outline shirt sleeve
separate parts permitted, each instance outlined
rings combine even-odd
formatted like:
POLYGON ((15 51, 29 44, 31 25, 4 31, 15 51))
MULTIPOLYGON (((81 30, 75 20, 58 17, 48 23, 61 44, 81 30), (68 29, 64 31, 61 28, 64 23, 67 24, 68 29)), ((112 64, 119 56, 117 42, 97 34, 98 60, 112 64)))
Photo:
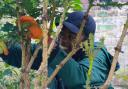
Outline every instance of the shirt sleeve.
MULTIPOLYGON (((108 61, 107 59, 107 62, 109 66, 108 70, 109 69, 111 68, 111 66, 113 60, 113 56, 109 53, 105 47, 104 47, 101 49, 107 57, 108 61)), ((120 67, 120 66, 119 62, 117 62, 115 70, 116 72, 120 67)))
MULTIPOLYGON (((22 56, 22 53, 20 45, 14 45, 10 47, 9 50, 9 54, 8 55, 0 54, 0 56, 3 60, 4 61, 8 64, 14 66, 15 67, 19 67, 17 68, 21 67, 21 63, 22 59, 21 60, 22 56)), ((39 51, 35 60, 33 64, 32 65, 32 69, 36 69, 36 71, 39 67, 41 63, 42 59, 42 50, 39 50, 39 51)), ((36 47, 35 45, 32 45, 31 51, 33 55, 33 53, 36 47)))
POLYGON ((9 54, 8 55, 0 54, 0 57, 8 64, 16 67, 20 67, 21 65, 21 50, 19 46, 12 46, 7 50, 9 50, 9 54))

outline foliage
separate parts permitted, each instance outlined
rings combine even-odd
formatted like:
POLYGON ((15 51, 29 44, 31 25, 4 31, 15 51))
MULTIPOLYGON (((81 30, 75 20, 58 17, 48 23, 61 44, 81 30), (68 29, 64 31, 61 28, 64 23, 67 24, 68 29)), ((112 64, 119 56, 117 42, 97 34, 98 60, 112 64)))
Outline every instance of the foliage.
POLYGON ((16 16, 16 12, 15 14, 16 9, 15 11, 16 4, 14 0, 4 0, 0 1, 0 18, 5 15, 14 16, 16 16))
POLYGON ((0 39, 3 39, 5 41, 11 41, 13 38, 13 41, 19 41, 18 36, 19 38, 17 31, 18 33, 17 29, 18 28, 11 23, 7 22, 1 27, 2 33, 0 33, 0 39))
POLYGON ((80 0, 74 0, 69 3, 71 4, 70 7, 71 8, 76 11, 76 10, 81 11, 79 10, 83 10, 82 4, 80 0))
POLYGON ((22 7, 26 10, 28 14, 34 17, 35 17, 39 16, 40 12, 39 14, 39 10, 37 6, 39 6, 39 0, 22 0, 22 7))
POLYGON ((18 89, 19 85, 20 76, 19 78, 20 75, 20 73, 19 69, 13 67, 7 64, 1 63, 0 64, 0 87, 3 89, 18 89))
MULTIPOLYGON (((0 3, 0 39, 4 40, 8 44, 13 45, 13 44, 18 42, 19 44, 20 35, 17 27, 15 21, 16 23, 17 17, 17 9, 16 0, 1 0, 0 3), (3 18, 5 21, 4 23, 2 20, 3 18), (9 20, 10 18, 11 20, 11 21, 9 20)), ((20 69, 17 69, 6 64, 0 63, 0 87, 6 88, 9 89, 18 89, 20 78, 20 69)), ((40 21, 41 15, 41 9, 44 8, 39 5, 39 0, 22 0, 21 6, 23 11, 25 11, 25 15, 26 14, 35 18, 38 22, 39 24, 43 23, 40 21)), ((49 0, 48 13, 49 22, 50 22, 54 19, 51 19, 53 11, 53 6, 55 9, 55 15, 53 16, 55 20, 54 23, 55 26, 55 23, 59 23, 60 17, 63 11, 63 4, 64 0, 49 0)), ((69 8, 67 14, 73 11, 79 10, 77 11, 83 10, 82 5, 80 1, 81 0, 69 0, 69 8)), ((122 7, 124 5, 128 5, 128 3, 120 4, 122 3, 115 2, 111 2, 106 0, 107 3, 103 4, 97 4, 97 6, 106 7, 106 6, 110 6, 114 7, 114 6, 118 7, 122 7)), ((94 54, 92 53, 93 49, 90 49, 94 47, 91 46, 94 45, 92 41, 91 42, 90 48, 87 43, 85 45, 86 50, 88 53, 89 58, 90 56, 91 61, 93 60, 94 54)), ((34 72, 32 71, 30 74, 32 80, 34 76, 34 72)), ((91 4, 93 0, 90 0, 89 4, 90 2, 91 4)), ((101 40, 101 43, 103 43, 103 40, 101 40)), ((89 66, 92 67, 92 65, 89 66)), ((102 44, 101 45, 102 47, 102 44)))
POLYGON ((89 40, 88 40, 84 42, 84 46, 85 50, 84 48, 86 54, 87 54, 89 62, 89 69, 87 75, 87 77, 86 86, 87 84, 86 88, 91 87, 89 86, 91 79, 92 74, 91 76, 93 64, 94 58, 94 36, 91 32, 89 35, 89 40))
MULTIPOLYGON (((21 68, 16 68, 7 64, 6 64, 1 61, 0 62, 0 89, 19 89, 20 78, 21 74, 20 75, 21 68)), ((33 89, 34 84, 33 83, 33 79, 35 75, 35 71, 33 70, 30 71, 30 76, 31 84, 31 86, 32 84, 31 89, 33 89)))
MULTIPOLYGON (((17 13, 16 15, 17 10, 16 1, 14 0, 4 0, 0 1, 0 18, 4 18, 2 17, 9 18, 14 17, 13 19, 17 18, 17 13)), ((33 17, 38 18, 40 17, 41 12, 40 12, 42 8, 43 7, 39 6, 39 0, 22 0, 22 4, 21 5, 23 10, 25 10, 26 14, 27 14, 33 17)), ((53 4, 55 4, 56 11, 55 12, 56 22, 59 22, 60 16, 63 10, 60 9, 63 9, 63 4, 64 0, 58 0, 52 1, 54 0, 49 0, 49 5, 48 12, 50 13, 48 13, 51 18, 53 4)), ((68 13, 75 10, 82 10, 83 6, 82 8, 82 2, 81 4, 80 0, 69 0, 69 9, 67 13, 68 13)), ((101 0, 102 2, 106 2, 104 3, 98 3, 97 6, 105 7, 110 6, 115 7, 113 6, 120 7, 121 7, 125 5, 128 5, 128 2, 121 4, 123 3, 113 2, 109 1, 111 0, 101 0)), ((11 31, 13 30, 12 34, 13 33, 16 34, 10 37, 14 37, 17 34, 16 31, 13 31, 16 30, 14 23, 12 23, 8 22, 8 18, 7 20, 7 23, 5 23, 3 28, 0 29, 6 31, 4 32, 9 32, 9 35, 11 35, 9 31, 11 30, 11 31)), ((92 3, 93 0, 89 0, 89 3, 92 3)), ((5 36, 7 38, 11 38, 6 36, 5 36)), ((50 17, 49 20, 50 21, 51 21, 50 17)), ((40 20, 39 22, 41 23, 40 20)), ((2 24, 1 22, 0 25, 2 24)))

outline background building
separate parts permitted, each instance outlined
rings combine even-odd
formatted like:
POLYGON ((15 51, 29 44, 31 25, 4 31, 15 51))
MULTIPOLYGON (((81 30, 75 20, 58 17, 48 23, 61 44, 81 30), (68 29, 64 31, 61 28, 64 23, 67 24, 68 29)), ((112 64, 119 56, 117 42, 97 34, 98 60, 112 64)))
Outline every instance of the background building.
MULTIPOLYGON (((96 22, 97 26, 96 32, 96 36, 95 40, 98 41, 103 37, 105 38, 105 45, 110 53, 111 53, 113 56, 115 52, 114 47, 116 47, 118 41, 121 35, 124 25, 125 21, 126 22, 128 11, 128 6, 125 6, 121 8, 114 8, 116 7, 109 8, 109 11, 107 8, 107 10, 103 8, 95 7, 92 9, 90 13, 94 18, 96 22)), ((118 72, 117 71, 114 79, 113 78, 114 85, 120 85, 121 87, 124 86, 124 88, 115 88, 118 89, 128 89, 128 33, 127 36, 125 38, 122 48, 123 53, 120 53, 119 57, 120 69, 118 72)), ((128 1, 128 0, 114 0, 116 1, 120 1, 124 2, 128 1)))

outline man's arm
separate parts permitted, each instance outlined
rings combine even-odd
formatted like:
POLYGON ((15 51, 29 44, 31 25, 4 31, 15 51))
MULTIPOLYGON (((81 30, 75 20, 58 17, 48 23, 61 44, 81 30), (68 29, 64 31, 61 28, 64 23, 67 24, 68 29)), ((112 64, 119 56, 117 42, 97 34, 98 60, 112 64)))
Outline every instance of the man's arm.
MULTIPOLYGON (((86 82, 85 83, 86 79, 86 76, 87 68, 81 65, 73 59, 71 58, 63 67, 58 74, 58 75, 62 80, 64 83, 64 85, 72 89, 76 89, 76 86, 78 89, 78 87, 82 89, 83 89, 84 86, 86 82)), ((54 59, 49 65, 49 66, 55 70, 55 69, 59 64, 67 55, 61 48, 58 53, 54 59)))
POLYGON ((9 50, 9 54, 8 55, 0 54, 0 57, 8 64, 16 67, 20 67, 21 65, 21 57, 22 53, 21 55, 21 50, 19 46, 12 46, 7 50, 9 50))
MULTIPOLYGON (((20 66, 21 68, 21 62, 22 58, 21 60, 22 56, 22 53, 20 45, 15 45, 11 46, 8 50, 9 50, 9 54, 8 55, 0 54, 0 57, 8 64, 19 68, 20 66)), ((36 71, 39 67, 41 63, 42 59, 42 52, 43 51, 39 50, 38 54, 32 66, 32 69, 36 69, 36 71)), ((32 47, 32 55, 36 47, 35 45, 32 45, 31 49, 32 47)))

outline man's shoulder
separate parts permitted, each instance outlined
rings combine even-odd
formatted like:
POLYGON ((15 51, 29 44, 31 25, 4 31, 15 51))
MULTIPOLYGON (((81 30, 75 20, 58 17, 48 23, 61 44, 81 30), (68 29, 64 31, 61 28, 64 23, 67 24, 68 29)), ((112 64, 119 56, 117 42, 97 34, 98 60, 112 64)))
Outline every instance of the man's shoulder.
POLYGON ((100 42, 94 42, 94 48, 96 49, 105 48, 105 47, 104 43, 100 42))
MULTIPOLYGON (((105 61, 109 55, 108 56, 109 52, 106 50, 108 49, 104 46, 106 45, 104 45, 99 42, 95 42, 94 45, 94 61, 98 61, 101 60, 105 62, 105 61)), ((87 56, 85 56, 80 62, 79 60, 79 64, 87 67, 88 69, 89 67, 89 60, 87 56)), ((94 62, 94 64, 96 63, 98 62, 94 62)))
MULTIPOLYGON (((103 44, 105 43, 98 42, 94 42, 94 54, 98 54, 100 52, 103 54, 101 55, 105 54, 105 55, 109 53, 105 45, 103 44)), ((96 56, 97 55, 95 55, 95 56, 96 56)))

